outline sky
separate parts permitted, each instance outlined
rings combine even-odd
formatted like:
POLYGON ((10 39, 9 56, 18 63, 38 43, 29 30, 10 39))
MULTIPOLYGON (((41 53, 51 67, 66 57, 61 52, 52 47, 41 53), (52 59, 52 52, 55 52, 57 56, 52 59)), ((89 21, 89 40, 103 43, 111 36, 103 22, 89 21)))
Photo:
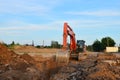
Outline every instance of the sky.
MULTIPOLYGON (((96 39, 101 40, 101 38, 109 36, 115 40, 117 46, 120 43, 120 0, 0 0, 0 41, 4 41, 6 43, 10 43, 14 40, 16 43, 25 44, 31 44, 33 40, 36 45, 42 45, 44 40, 44 45, 50 45, 52 40, 53 41, 57 41, 61 44, 62 44, 63 32, 63 25, 66 21, 73 30, 76 35, 76 40, 84 40, 86 41, 86 45, 91 45, 96 39)), ((69 38, 68 41, 69 43, 69 38)))

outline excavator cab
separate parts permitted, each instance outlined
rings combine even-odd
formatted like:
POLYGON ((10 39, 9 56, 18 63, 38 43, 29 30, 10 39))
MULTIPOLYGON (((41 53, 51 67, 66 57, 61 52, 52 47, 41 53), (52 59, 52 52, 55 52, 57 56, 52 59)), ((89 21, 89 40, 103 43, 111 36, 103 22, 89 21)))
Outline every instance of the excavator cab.
POLYGON ((77 48, 76 52, 78 53, 82 52, 80 53, 85 52, 85 41, 83 40, 77 40, 77 48))

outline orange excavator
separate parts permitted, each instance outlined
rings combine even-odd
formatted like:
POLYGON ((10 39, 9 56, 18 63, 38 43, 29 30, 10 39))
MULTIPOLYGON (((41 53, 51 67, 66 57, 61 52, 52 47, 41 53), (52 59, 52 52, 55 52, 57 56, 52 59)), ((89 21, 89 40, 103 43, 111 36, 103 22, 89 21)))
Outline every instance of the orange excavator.
POLYGON ((75 34, 71 28, 67 23, 64 23, 63 34, 63 49, 66 50, 67 50, 68 45, 67 44, 67 38, 69 34, 70 38, 70 53, 72 53, 76 52, 76 46, 77 48, 76 43, 76 41, 75 34))
POLYGON ((64 62, 68 63, 70 58, 73 58, 78 60, 79 54, 79 52, 83 52, 84 50, 84 48, 85 44, 84 46, 85 41, 81 40, 77 40, 77 43, 76 41, 75 34, 70 26, 66 23, 64 23, 63 34, 63 49, 57 53, 57 54, 56 58, 58 62, 64 62), (70 36, 70 50, 68 50, 67 37, 70 36), (81 46, 82 44, 82 48, 81 46))

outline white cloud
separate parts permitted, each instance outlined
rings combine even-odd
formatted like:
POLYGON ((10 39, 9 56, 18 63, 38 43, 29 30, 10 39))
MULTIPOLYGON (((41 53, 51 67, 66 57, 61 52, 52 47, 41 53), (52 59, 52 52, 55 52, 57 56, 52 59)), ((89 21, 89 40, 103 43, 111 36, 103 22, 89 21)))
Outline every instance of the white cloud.
POLYGON ((27 25, 19 26, 15 25, 11 26, 7 27, 9 26, 5 27, 0 27, 0 31, 10 31, 19 30, 17 31, 24 30, 33 30, 31 31, 38 30, 55 30, 59 29, 55 26, 50 24, 50 27, 49 25, 45 25, 35 24, 25 24, 27 25))
POLYGON ((113 24, 115 28, 116 26, 114 25, 120 25, 120 21, 112 20, 106 20, 108 21, 101 20, 97 20, 91 19, 93 20, 89 20, 83 19, 85 20, 65 20, 55 21, 43 24, 36 24, 28 23, 20 21, 15 20, 11 20, 5 23, 1 24, 0 31, 0 35, 1 33, 0 37, 2 35, 12 36, 10 35, 15 36, 23 36, 31 34, 31 32, 36 32, 36 33, 32 33, 34 34, 38 34, 37 33, 38 32, 43 31, 47 31, 52 33, 52 31, 60 32, 60 34, 62 34, 63 26, 64 22, 68 22, 68 23, 75 32, 77 32, 82 29, 89 29, 91 28, 98 29, 96 28, 100 29, 98 28, 103 29, 101 28, 105 29, 106 26, 107 28, 112 26, 113 28, 113 24))
POLYGON ((120 16, 120 11, 108 10, 101 10, 97 11, 85 11, 81 12, 83 11, 78 12, 74 12, 76 11, 73 12, 69 11, 71 12, 66 12, 66 14, 77 15, 84 15, 97 16, 120 16))
POLYGON ((39 15, 37 16, 42 15, 44 15, 46 12, 46 14, 52 10, 56 5, 57 7, 57 4, 61 1, 59 0, 46 0, 48 1, 44 0, 0 0, 0 14, 5 13, 14 14, 29 15, 39 15))
POLYGON ((37 30, 61 30, 63 28, 64 22, 66 22, 72 27, 74 28, 77 27, 75 28, 80 27, 89 27, 87 28, 92 27, 103 27, 101 26, 105 27, 104 26, 116 25, 120 25, 120 21, 119 20, 115 21, 117 20, 112 21, 110 20, 105 21, 101 20, 93 20, 95 19, 91 20, 87 20, 83 19, 85 20, 65 20, 55 21, 43 24, 36 24, 21 22, 23 21, 12 20, 5 23, 1 24, 0 31, 12 31, 19 30, 17 31, 28 30, 34 31, 37 30))
MULTIPOLYGON (((47 31, 52 30, 59 30, 60 25, 58 23, 54 22, 49 23, 45 24, 35 24, 27 23, 20 21, 14 20, 12 20, 7 23, 6 21, 6 24, 1 25, 0 30, 0 32, 8 32, 19 31, 17 32, 22 31, 20 32, 25 31, 30 31, 43 30, 49 30, 47 31), (2 28, 2 26, 3 26, 3 27, 2 28)), ((61 27, 62 27, 62 26, 61 25, 61 27)))
POLYGON ((71 20, 59 20, 61 21, 57 20, 59 21, 54 21, 53 24, 57 24, 58 25, 63 26, 64 22, 67 22, 71 27, 76 29, 77 28, 93 28, 93 27, 95 28, 100 27, 104 27, 102 28, 107 27, 114 27, 112 26, 116 27, 117 25, 117 28, 120 24, 120 20, 114 20, 108 19, 110 20, 106 19, 108 20, 104 19, 96 19, 98 20, 94 19, 75 19, 71 20))

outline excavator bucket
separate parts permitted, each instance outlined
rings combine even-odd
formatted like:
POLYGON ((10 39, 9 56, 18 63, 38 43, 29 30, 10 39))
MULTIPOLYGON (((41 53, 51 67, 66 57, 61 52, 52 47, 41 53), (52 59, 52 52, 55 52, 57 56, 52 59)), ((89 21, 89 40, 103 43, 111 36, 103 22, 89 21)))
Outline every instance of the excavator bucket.
POLYGON ((62 50, 60 51, 58 51, 56 55, 56 62, 59 64, 68 64, 69 63, 70 53, 70 52, 66 50, 67 51, 62 50))

